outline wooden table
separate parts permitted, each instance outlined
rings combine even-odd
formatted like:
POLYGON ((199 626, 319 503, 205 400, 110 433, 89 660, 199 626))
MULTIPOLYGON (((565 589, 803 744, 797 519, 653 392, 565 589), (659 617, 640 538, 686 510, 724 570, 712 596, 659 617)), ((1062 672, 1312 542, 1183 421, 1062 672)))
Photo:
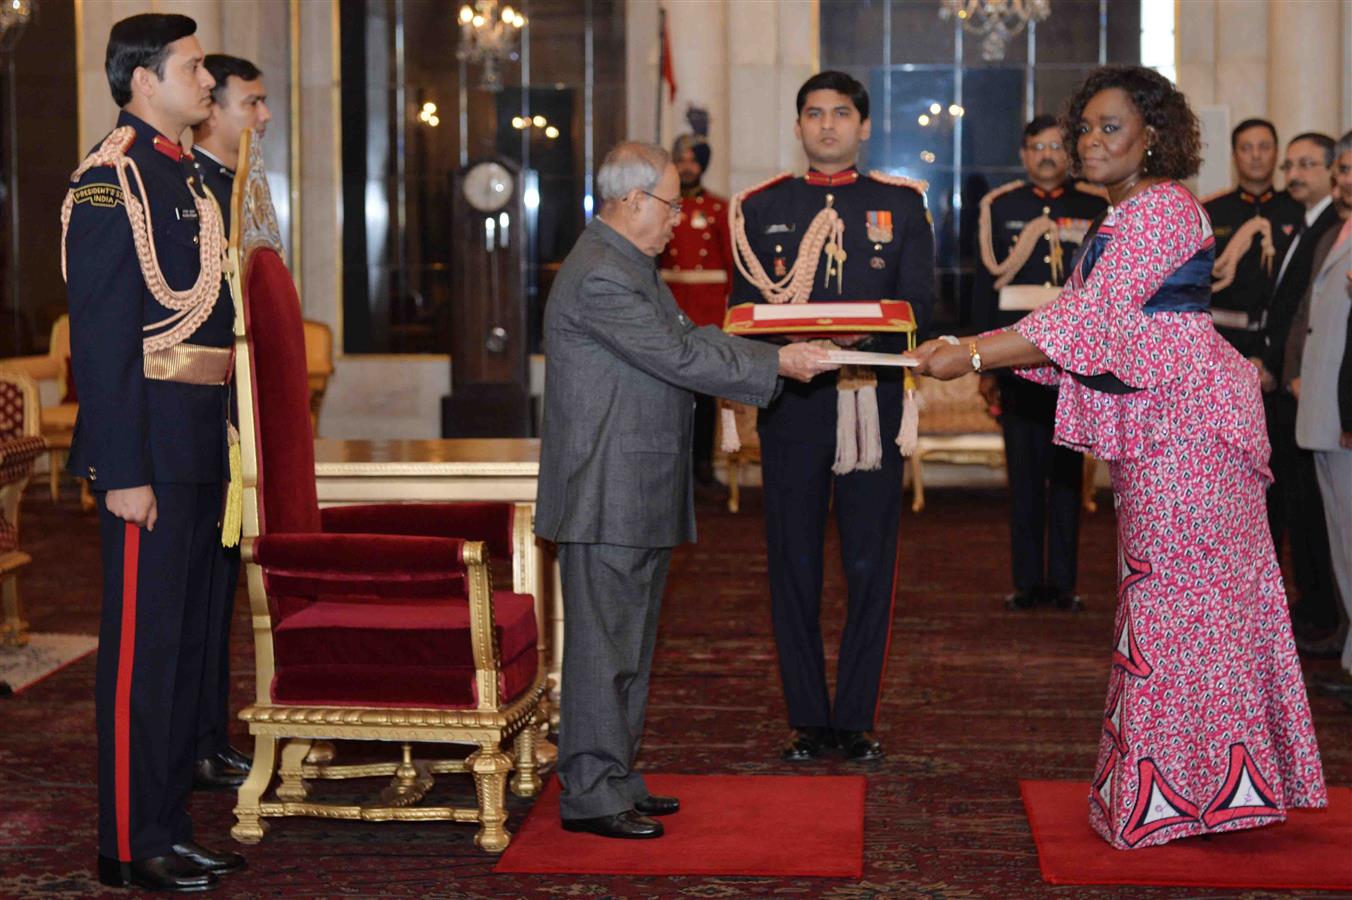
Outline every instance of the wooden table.
MULTIPOLYGON (((315 444, 317 497, 321 506, 389 502, 501 501, 530 504, 533 513, 539 467, 539 439, 346 440, 342 439, 316 439, 315 444)), ((541 569, 539 585, 551 603, 548 627, 550 660, 548 669, 555 700, 560 682, 563 638, 563 610, 559 576, 552 546, 542 543, 540 549, 541 569)))

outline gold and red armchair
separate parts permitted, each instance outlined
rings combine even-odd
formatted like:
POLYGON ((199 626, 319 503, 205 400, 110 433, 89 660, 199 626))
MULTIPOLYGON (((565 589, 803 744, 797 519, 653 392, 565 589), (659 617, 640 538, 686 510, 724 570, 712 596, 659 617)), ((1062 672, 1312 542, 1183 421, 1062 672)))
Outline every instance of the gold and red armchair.
POLYGON ((40 410, 37 386, 26 374, 0 370, 0 606, 4 607, 0 621, 0 646, 23 646, 28 643, 27 624, 24 617, 17 581, 19 572, 31 562, 31 556, 19 549, 19 516, 20 502, 31 475, 35 458, 47 450, 47 443, 40 435, 40 410))
POLYGON ((375 821, 449 820, 478 823, 477 844, 498 853, 509 844, 503 798, 509 776, 516 795, 531 796, 540 788, 535 751, 546 685, 532 595, 536 565, 530 506, 507 503, 395 504, 319 508, 316 493, 311 410, 300 302, 280 252, 258 151, 246 132, 235 189, 232 279, 243 327, 235 342, 244 493, 242 550, 252 614, 256 662, 255 700, 240 713, 254 738, 254 768, 239 792, 232 835, 245 844, 261 840, 268 818, 298 816, 375 821), (384 777, 387 785, 371 802, 324 802, 314 794, 318 780, 384 777), (477 801, 473 807, 419 805, 439 773, 472 774, 477 801), (400 746, 399 760, 337 765, 325 741, 388 741, 400 746), (510 565, 513 589, 494 590, 488 559, 510 565), (446 758, 414 760, 412 744, 444 745, 446 758), (468 745, 468 755, 452 753, 453 745, 468 745))

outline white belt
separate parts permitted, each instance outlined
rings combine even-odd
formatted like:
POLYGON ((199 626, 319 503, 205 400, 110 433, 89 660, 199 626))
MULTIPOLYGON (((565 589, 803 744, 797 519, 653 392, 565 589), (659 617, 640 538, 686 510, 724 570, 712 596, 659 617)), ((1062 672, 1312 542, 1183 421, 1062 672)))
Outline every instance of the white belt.
POLYGON ((663 269, 660 272, 663 281, 669 284, 722 284, 728 281, 727 271, 719 269, 699 270, 687 270, 663 269))

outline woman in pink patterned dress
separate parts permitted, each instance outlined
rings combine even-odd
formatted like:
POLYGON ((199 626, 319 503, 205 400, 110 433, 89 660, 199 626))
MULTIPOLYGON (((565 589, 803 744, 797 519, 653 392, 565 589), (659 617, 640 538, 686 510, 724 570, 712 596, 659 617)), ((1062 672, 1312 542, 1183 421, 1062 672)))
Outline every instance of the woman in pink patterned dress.
POLYGON ((1120 580, 1108 694, 1089 802, 1092 827, 1116 849, 1140 848, 1194 835, 1250 828, 1282 821, 1288 807, 1325 807, 1327 795, 1278 564, 1265 517, 1269 451, 1256 369, 1217 334, 1208 315, 1213 241, 1208 217, 1192 194, 1176 181, 1197 172, 1200 146, 1198 122, 1180 93, 1155 71, 1131 67, 1100 69, 1089 76, 1069 102, 1065 118, 1073 164, 1109 192, 1111 205, 1072 263, 1072 277, 1057 299, 1006 330, 968 339, 931 340, 916 351, 921 373, 944 379, 1007 365, 1032 380, 1060 386, 1055 441, 1109 462, 1117 507, 1120 580))

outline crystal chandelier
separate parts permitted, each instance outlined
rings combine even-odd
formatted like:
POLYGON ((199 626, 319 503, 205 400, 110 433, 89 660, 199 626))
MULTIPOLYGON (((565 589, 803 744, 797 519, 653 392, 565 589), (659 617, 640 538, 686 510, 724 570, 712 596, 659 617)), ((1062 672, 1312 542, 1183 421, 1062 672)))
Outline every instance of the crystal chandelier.
POLYGON ((1050 0, 940 0, 939 16, 945 21, 957 18, 966 32, 982 37, 982 58, 987 62, 1003 60, 1007 42, 1022 31, 1031 22, 1045 21, 1050 14, 1050 0))
POLYGON ((527 23, 527 19, 509 5, 498 11, 498 0, 475 0, 460 7, 458 19, 462 31, 456 57, 462 61, 483 64, 480 86, 492 92, 502 88, 498 66, 502 62, 516 57, 514 49, 519 32, 527 23))

